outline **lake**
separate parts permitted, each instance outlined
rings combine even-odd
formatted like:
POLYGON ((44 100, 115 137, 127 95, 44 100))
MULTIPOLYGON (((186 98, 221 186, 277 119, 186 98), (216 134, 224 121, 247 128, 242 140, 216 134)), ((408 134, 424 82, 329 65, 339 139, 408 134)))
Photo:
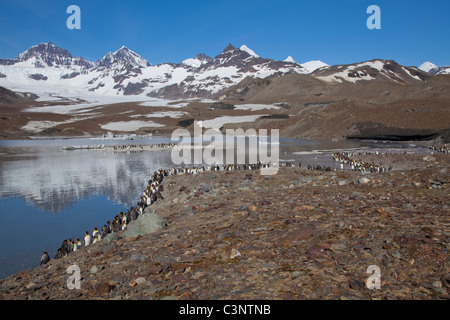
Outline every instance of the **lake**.
MULTIPOLYGON (((128 152, 99 151, 86 149, 78 150, 62 150, 67 146, 92 145, 120 146, 125 145, 147 145, 172 142, 168 137, 148 137, 141 139, 128 140, 72 139, 57 139, 0 141, 0 217, 3 229, 0 235, 0 278, 38 265, 43 251, 47 251, 52 259, 63 240, 82 238, 85 231, 92 231, 95 226, 101 229, 107 220, 135 205, 146 187, 150 174, 161 168, 172 168, 171 152, 167 150, 128 152)), ((301 161, 303 165, 311 164, 334 165, 329 156, 330 151, 376 148, 403 148, 408 145, 392 143, 383 143, 371 141, 343 140, 336 141, 326 140, 306 140, 280 139, 280 160, 301 161)))

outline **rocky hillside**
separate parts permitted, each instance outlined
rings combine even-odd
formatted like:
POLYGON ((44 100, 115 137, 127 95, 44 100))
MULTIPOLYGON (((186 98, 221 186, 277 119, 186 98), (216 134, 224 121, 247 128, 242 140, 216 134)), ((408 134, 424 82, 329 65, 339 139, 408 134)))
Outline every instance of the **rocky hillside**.
POLYGON ((342 299, 449 299, 450 287, 449 261, 450 231, 448 224, 449 202, 448 184, 450 168, 447 153, 428 156, 414 154, 380 155, 357 155, 354 160, 374 162, 379 165, 389 163, 397 170, 381 174, 364 174, 351 171, 319 171, 283 166, 275 176, 260 176, 258 171, 234 171, 175 176, 164 179, 164 199, 147 208, 146 216, 155 212, 165 221, 160 230, 129 237, 117 232, 114 238, 98 242, 40 267, 24 271, 0 281, 0 299, 189 299, 193 300, 244 299, 342 299), (67 267, 77 265, 80 269, 81 289, 67 289, 67 267), (370 266, 380 268, 380 289, 367 287, 370 266))
POLYGON ((38 98, 35 94, 29 93, 23 93, 15 92, 11 90, 9 90, 3 87, 0 87, 0 105, 9 105, 19 103, 28 103, 33 101, 37 98, 38 98))

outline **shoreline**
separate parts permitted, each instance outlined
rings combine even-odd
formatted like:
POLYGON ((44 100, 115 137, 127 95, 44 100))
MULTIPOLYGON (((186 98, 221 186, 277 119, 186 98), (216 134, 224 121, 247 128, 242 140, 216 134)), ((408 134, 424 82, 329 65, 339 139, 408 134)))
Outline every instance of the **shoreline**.
POLYGON ((424 160, 424 155, 399 155, 401 162, 414 163, 417 168, 380 173, 348 171, 323 171, 294 167, 281 167, 278 175, 263 177, 255 171, 240 170, 211 172, 192 175, 175 175, 164 179, 163 199, 146 208, 146 213, 156 212, 168 225, 159 231, 127 239, 117 239, 107 243, 98 242, 60 259, 52 260, 46 265, 23 271, 0 280, 0 296, 4 299, 63 299, 67 298, 84 299, 125 299, 124 291, 130 299, 160 299, 171 295, 180 299, 253 298, 270 298, 265 291, 275 293, 274 299, 341 299, 350 295, 361 299, 403 297, 414 299, 446 298, 449 292, 446 275, 450 267, 448 257, 450 230, 444 219, 449 214, 448 177, 448 154, 439 153, 424 160), (396 265, 395 272, 402 277, 407 276, 406 265, 417 279, 422 274, 428 278, 422 281, 415 280, 396 289, 396 282, 389 282, 390 294, 366 289, 361 279, 366 275, 352 261, 339 257, 343 254, 358 257, 358 262, 365 261, 380 265, 383 277, 392 280, 386 259, 396 265), (73 262, 80 266, 85 286, 80 290, 69 290, 62 281, 68 277, 64 269, 73 262), (305 269, 311 271, 330 287, 326 290, 312 290, 311 285, 318 282, 312 278, 302 283, 297 292, 285 281, 297 279, 299 273, 304 276, 305 269), (207 285, 218 273, 227 275, 239 289, 233 294, 207 285), (350 281, 341 275, 327 282, 324 277, 327 272, 338 276, 330 267, 342 264, 356 272, 359 278, 350 281), (254 271, 263 279, 270 278, 266 286, 259 278, 249 278, 250 283, 262 290, 249 290, 233 277, 241 274, 240 267, 248 277, 254 271), (118 275, 116 265, 133 271, 118 275), (375 239, 376 243, 368 249, 354 249, 359 246, 365 246, 375 239), (438 274, 429 274, 433 268, 443 270, 438 274), (307 296, 302 288, 309 288, 307 296), (277 281, 288 287, 283 289, 277 281))

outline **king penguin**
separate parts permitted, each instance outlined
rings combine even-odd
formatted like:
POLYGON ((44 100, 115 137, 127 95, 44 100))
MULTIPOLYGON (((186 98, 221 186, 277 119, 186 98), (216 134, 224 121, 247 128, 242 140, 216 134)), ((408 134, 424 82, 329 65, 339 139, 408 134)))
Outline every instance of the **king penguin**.
POLYGON ((88 231, 85 232, 84 242, 85 246, 86 246, 90 245, 91 241, 91 236, 90 236, 88 231))
POLYGON ((62 258, 63 255, 60 248, 57 250, 57 252, 54 257, 54 259, 57 259, 62 258))
POLYGON ((40 265, 42 265, 48 263, 50 260, 50 258, 47 252, 44 252, 41 258, 40 265))

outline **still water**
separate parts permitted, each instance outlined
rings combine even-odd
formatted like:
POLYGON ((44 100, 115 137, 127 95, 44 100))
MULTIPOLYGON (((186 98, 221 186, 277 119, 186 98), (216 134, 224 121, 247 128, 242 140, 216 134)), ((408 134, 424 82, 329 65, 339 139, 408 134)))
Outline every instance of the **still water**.
MULTIPOLYGON (((6 141, 0 141, 0 220, 2 224, 2 231, 0 235, 0 278, 38 265, 43 251, 47 251, 52 259, 64 239, 80 239, 88 229, 91 233, 94 227, 101 228, 107 221, 136 204, 148 182, 148 175, 161 168, 173 168, 170 151, 166 150, 134 152, 121 152, 86 150, 62 150, 63 146, 92 145, 122 145, 126 144, 143 145, 171 142, 169 138, 160 138, 155 137, 138 140, 101 140, 79 139, 6 141)), ((403 145, 384 144, 368 141, 356 141, 302 140, 280 139, 280 160, 302 161, 303 165, 320 162, 332 166, 331 158, 319 150, 329 150, 377 148, 402 148, 403 145)))

